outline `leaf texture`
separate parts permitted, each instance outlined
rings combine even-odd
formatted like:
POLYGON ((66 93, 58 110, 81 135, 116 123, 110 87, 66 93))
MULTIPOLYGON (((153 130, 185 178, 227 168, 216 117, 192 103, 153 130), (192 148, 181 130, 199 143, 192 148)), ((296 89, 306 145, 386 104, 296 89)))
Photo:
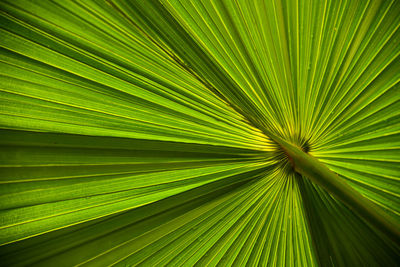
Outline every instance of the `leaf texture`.
POLYGON ((291 161, 268 133, 278 136, 316 158, 361 195, 376 204, 400 226, 400 1, 242 1, 228 0, 174 1, 170 0, 150 1, 95 0, 77 1, 2 0, 0 5, 0 261, 6 266, 165 266, 396 266, 400 258, 400 246, 336 198, 328 191, 293 171, 291 161))

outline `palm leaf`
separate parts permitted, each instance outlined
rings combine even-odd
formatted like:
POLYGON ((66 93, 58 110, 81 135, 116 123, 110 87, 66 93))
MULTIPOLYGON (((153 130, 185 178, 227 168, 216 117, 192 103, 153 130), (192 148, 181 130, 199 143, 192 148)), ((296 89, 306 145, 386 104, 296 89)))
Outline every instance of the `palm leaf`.
POLYGON ((124 1, 120 0, 56 1, 3 0, 0 4, 0 108, 0 259, 5 266, 110 265, 133 266, 190 265, 281 266, 396 266, 400 257, 400 187, 399 183, 400 107, 400 1, 168 1, 124 1))

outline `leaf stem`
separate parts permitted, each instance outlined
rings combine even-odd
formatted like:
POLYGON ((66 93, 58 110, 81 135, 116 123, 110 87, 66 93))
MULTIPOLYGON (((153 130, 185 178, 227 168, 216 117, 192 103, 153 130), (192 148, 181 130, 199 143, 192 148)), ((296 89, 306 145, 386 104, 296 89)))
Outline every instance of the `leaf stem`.
POLYGON ((267 134, 279 145, 291 160, 292 165, 296 172, 301 174, 322 187, 341 201, 348 207, 364 219, 373 226, 380 230, 380 231, 397 244, 400 244, 400 231, 398 223, 394 219, 384 212, 384 210, 373 202, 365 197, 355 190, 336 174, 330 170, 316 158, 306 153, 299 148, 289 143, 283 139, 271 133, 267 134))

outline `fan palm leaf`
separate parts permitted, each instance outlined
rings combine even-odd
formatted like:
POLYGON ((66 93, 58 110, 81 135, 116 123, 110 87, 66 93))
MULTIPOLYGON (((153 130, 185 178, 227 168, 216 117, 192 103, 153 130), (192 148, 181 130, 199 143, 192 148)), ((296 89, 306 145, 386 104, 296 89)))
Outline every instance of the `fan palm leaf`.
POLYGON ((125 266, 200 265, 245 266, 395 266, 400 260, 400 170, 399 166, 400 128, 400 1, 241 1, 229 0, 175 1, 169 0, 149 1, 97 0, 77 1, 2 0, 0 4, 0 159, 0 260, 7 266, 69 266, 78 265, 97 266, 118 265, 125 266))

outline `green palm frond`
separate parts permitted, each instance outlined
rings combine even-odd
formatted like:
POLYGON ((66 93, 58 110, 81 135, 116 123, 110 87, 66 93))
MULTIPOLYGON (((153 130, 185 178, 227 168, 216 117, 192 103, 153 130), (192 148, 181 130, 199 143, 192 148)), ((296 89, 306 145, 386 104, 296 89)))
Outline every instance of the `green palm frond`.
POLYGON ((318 1, 156 0, 152 1, 100 0, 1 0, 0 6, 0 262, 5 266, 109 266, 193 266, 396 266, 400 259, 400 1, 318 1))

